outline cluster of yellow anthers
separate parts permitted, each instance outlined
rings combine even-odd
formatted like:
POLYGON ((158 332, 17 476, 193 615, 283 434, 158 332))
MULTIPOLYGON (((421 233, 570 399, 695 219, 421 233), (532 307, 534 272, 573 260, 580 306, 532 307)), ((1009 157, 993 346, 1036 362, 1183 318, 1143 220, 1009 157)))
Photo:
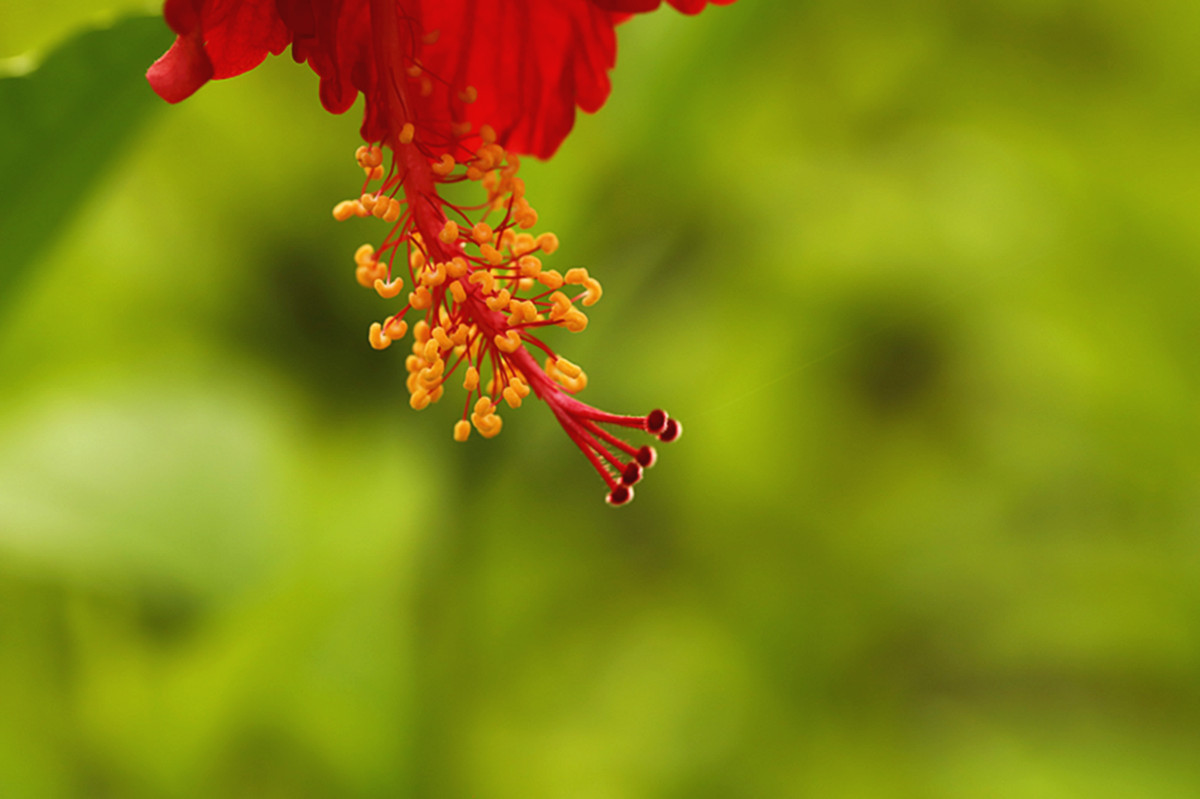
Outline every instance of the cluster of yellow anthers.
MULTIPOLYGON (((447 383, 459 370, 466 397, 461 419, 454 425, 453 438, 466 442, 472 428, 487 439, 497 435, 504 425, 496 411, 502 401, 516 409, 530 393, 541 399, 608 486, 607 502, 620 506, 633 499, 633 487, 658 457, 652 446, 635 447, 605 427, 634 428, 666 442, 677 439, 683 428, 660 409, 643 416, 616 415, 596 409, 571 396, 587 387, 587 376, 579 366, 560 356, 537 337, 538 329, 555 325, 577 333, 589 324, 582 307, 594 305, 602 296, 601 284, 580 267, 561 272, 543 267, 541 257, 555 252, 560 242, 553 233, 529 234, 539 217, 526 198, 517 157, 503 150, 486 124, 478 133, 479 147, 469 151, 459 138, 434 148, 414 140, 413 125, 407 124, 388 144, 394 157, 386 170, 381 146, 359 147, 355 157, 366 178, 359 198, 338 203, 333 212, 337 220, 374 216, 391 226, 379 248, 364 244, 355 254, 357 281, 386 299, 396 299, 408 285, 407 302, 399 311, 369 327, 369 342, 377 349, 385 349, 410 331, 405 316, 413 310, 422 316, 412 326, 412 348, 406 360, 411 407, 420 410, 442 398, 447 383), (438 185, 466 181, 480 184, 486 199, 473 207, 458 207, 440 196, 438 185), (458 160, 445 150, 463 153, 458 160), (545 355, 542 364, 532 353, 545 355)), ((468 132, 456 127, 455 138, 468 132)))
MULTIPOLYGON (((338 220, 374 216, 395 226, 379 252, 366 243, 355 254, 357 281, 387 299, 398 297, 406 283, 395 267, 406 262, 410 288, 406 304, 399 312, 370 326, 369 341, 378 350, 405 336, 409 327, 404 318, 410 310, 425 313, 413 326, 412 354, 406 359, 411 406, 420 410, 443 397, 445 382, 461 367, 468 400, 464 416, 454 427, 454 439, 466 441, 472 425, 484 438, 497 435, 503 424, 495 409, 502 400, 515 409, 530 392, 528 364, 512 357, 528 343, 542 348, 548 355, 542 372, 572 394, 586 386, 587 376, 578 366, 554 354, 531 334, 536 328, 553 325, 578 333, 587 327, 588 317, 578 306, 592 306, 602 297, 602 285, 583 268, 570 268, 566 273, 544 268, 540 256, 554 253, 559 241, 553 233, 532 234, 524 231, 537 224, 537 214, 525 197, 517 156, 505 152, 485 125, 482 144, 462 165, 447 153, 428 167, 444 183, 454 178, 479 182, 487 194, 485 204, 465 210, 437 201, 463 216, 463 224, 444 217, 433 247, 423 237, 408 195, 395 196, 404 186, 404 178, 388 180, 379 146, 361 146, 355 155, 370 184, 383 180, 383 187, 337 205, 333 213, 338 220), (471 225, 463 211, 483 211, 483 218, 471 225), (502 217, 494 228, 487 220, 492 214, 502 217), (580 287, 574 297, 565 293, 566 287, 580 287)), ((402 145, 412 142, 408 128, 399 137, 402 145)))

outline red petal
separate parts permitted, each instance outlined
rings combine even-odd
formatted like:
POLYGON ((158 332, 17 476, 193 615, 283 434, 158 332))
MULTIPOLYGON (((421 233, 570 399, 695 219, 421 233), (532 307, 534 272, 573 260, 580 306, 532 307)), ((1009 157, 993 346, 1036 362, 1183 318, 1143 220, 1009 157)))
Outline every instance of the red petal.
POLYGON ((147 72, 147 78, 154 91, 165 100, 172 103, 177 103, 188 97, 213 76, 213 65, 205 53, 197 30, 195 34, 178 37, 170 49, 151 66, 147 72))
MULTIPOLYGON (((654 10, 662 0, 165 0, 164 16, 180 37, 170 51, 151 67, 147 75, 156 92, 173 103, 184 99, 209 79, 234 76, 258 66, 268 53, 280 53, 291 42, 296 61, 307 61, 320 77, 320 98, 327 110, 340 113, 350 108, 360 91, 367 97, 363 137, 374 142, 392 136, 408 121, 448 144, 451 123, 466 119, 476 128, 491 124, 505 148, 549 158, 573 126, 576 106, 590 112, 600 109, 611 91, 608 73, 616 61, 614 25, 630 14, 654 10), (396 88, 411 85, 405 73, 416 59, 433 82, 424 95, 396 88), (476 88, 478 101, 465 105, 457 96, 467 85, 476 88), (422 35, 436 30, 437 41, 423 45, 422 35)), ((695 14, 709 2, 726 5, 734 0, 668 0, 678 10, 695 14)))
POLYGON ((207 40, 206 49, 214 67, 214 78, 234 77, 256 67, 264 60, 268 52, 277 54, 283 51, 291 40, 290 34, 277 13, 275 0, 241 0, 228 9, 227 13, 221 15, 218 24, 208 27, 209 20, 207 16, 203 20, 206 26, 207 40))
POLYGON ((278 53, 285 49, 292 36, 277 14, 275 0, 165 0, 164 16, 171 28, 180 34, 172 48, 149 68, 147 77, 153 89, 168 102, 178 102, 189 96, 210 79, 231 77, 250 70, 262 62, 268 52, 278 53))
MULTIPOLYGON (((591 0, 594 4, 608 11, 626 13, 643 13, 652 11, 658 8, 662 0, 591 0)), ((670 4, 679 11, 688 14, 698 14, 705 8, 706 4, 711 2, 715 5, 730 5, 735 0, 669 0, 670 4)))
POLYGON ((484 3, 467 0, 423 0, 424 28, 441 32, 437 43, 424 48, 421 55, 428 69, 457 90, 469 85, 476 88, 479 100, 465 107, 466 118, 477 127, 488 123, 497 131, 500 141, 511 150, 549 158, 573 126, 576 106, 590 112, 600 109, 611 89, 607 73, 614 63, 616 46, 612 16, 586 0, 528 0, 484 3))
POLYGON ((164 4, 164 18, 170 28, 179 35, 185 35, 190 33, 199 25, 201 0, 167 0, 164 4))
POLYGON ((660 4, 662 0, 591 0, 594 4, 603 9, 614 12, 629 13, 642 13, 655 10, 660 4))
POLYGON ((715 5, 731 5, 736 0, 669 0, 670 4, 679 11, 686 14, 697 14, 704 10, 706 4, 710 2, 715 5))

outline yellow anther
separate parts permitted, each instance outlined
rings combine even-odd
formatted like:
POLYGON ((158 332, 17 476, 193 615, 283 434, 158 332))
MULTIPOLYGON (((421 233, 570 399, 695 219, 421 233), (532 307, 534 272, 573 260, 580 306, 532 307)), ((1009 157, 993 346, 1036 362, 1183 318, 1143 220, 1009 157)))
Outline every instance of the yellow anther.
POLYGON ((472 123, 468 121, 463 121, 461 122, 456 122, 451 124, 451 130, 453 135, 460 138, 471 132, 472 123))
POLYGON ((385 265, 377 262, 369 262, 357 266, 355 272, 357 282, 364 287, 369 288, 373 288, 375 280, 387 277, 387 269, 385 265))
POLYGON ((482 185, 490 194, 494 193, 498 188, 500 178, 493 172, 487 172, 482 179, 482 185))
POLYGON ((602 287, 597 279, 590 277, 584 283, 586 290, 583 295, 582 304, 589 307, 599 301, 603 293, 602 287))
POLYGON ((515 255, 523 255, 531 253, 537 249, 537 241, 531 234, 525 233, 519 233, 511 237, 510 242, 510 248, 515 255))
POLYGON ((527 230, 537 224, 538 218, 537 212, 532 208, 525 208, 516 214, 516 220, 519 226, 527 230))
POLYGON ((356 149, 355 155, 357 163, 362 167, 369 170, 379 166, 382 162, 382 153, 379 147, 374 145, 363 145, 356 149))
POLYGON ((375 262, 374 247, 369 244, 363 244, 357 249, 354 257, 357 264, 362 265, 375 262))
POLYGON ((446 265, 443 261, 429 265, 421 275, 421 283, 431 288, 440 285, 445 282, 447 275, 446 265))
POLYGON ((473 326, 461 323, 450 334, 451 340, 459 347, 463 347, 474 330, 473 326))
POLYGON ((379 219, 383 219, 389 211, 392 200, 392 198, 386 197, 379 197, 376 201, 372 210, 372 215, 379 219))
POLYGON ((494 232, 491 226, 483 222, 478 222, 472 229, 472 236, 476 243, 481 244, 489 243, 493 239, 494 232))
POLYGON ((475 162, 473 162, 474 166, 482 172, 492 170, 496 165, 497 160, 495 151, 492 145, 484 145, 477 150, 475 162))
POLYGON ((507 289, 502 289, 498 294, 488 297, 485 301, 487 305, 491 310, 498 311, 507 309, 511 300, 511 292, 507 289))
POLYGON ((432 364, 439 359, 439 342, 432 338, 423 343, 423 349, 422 354, 426 361, 432 364))
POLYGON ((459 228, 457 223, 452 220, 447 220, 441 231, 438 235, 439 240, 446 244, 451 244, 457 240, 459 233, 459 228))
POLYGON ((455 279, 450 285, 450 292, 455 302, 462 303, 466 301, 466 291, 461 282, 455 279))
POLYGON ((480 135, 484 143, 489 144, 496 142, 496 134, 494 128, 487 124, 480 127, 480 135))
POLYGON ((409 293, 409 303, 412 308, 418 310, 423 310, 432 306, 432 297, 427 287, 422 285, 417 287, 415 291, 409 293))
POLYGON ((502 424, 502 420, 499 416, 492 414, 492 415, 480 417, 472 417, 476 428, 481 436, 489 439, 494 437, 501 432, 502 424))
POLYGON ((430 391, 441 381, 444 370, 445 362, 439 358, 419 373, 419 383, 430 391))
POLYGON ((415 377, 415 373, 420 371, 424 366, 424 361, 415 354, 411 354, 406 357, 405 364, 407 370, 410 374, 410 376, 415 377))
POLYGON ((447 267, 449 277, 457 279, 466 276, 469 266, 466 260, 460 256, 456 256, 450 262, 447 267))
POLYGON ((410 398, 410 406, 415 410, 422 410, 427 407, 431 403, 432 399, 431 395, 424 389, 420 388, 413 392, 410 398))
POLYGON ((359 203, 368 213, 373 212, 378 196, 374 194, 364 193, 359 197, 359 203))
POLYGON ((543 271, 536 275, 536 279, 547 288, 553 290, 559 289, 563 284, 563 276, 556 270, 551 269, 543 271))
POLYGON ((586 315, 577 309, 573 309, 566 314, 561 322, 562 325, 571 332, 576 333, 581 332, 587 327, 588 319, 586 315))
POLYGON ((377 181, 382 180, 385 175, 385 169, 381 166, 376 166, 372 167, 368 166, 364 168, 364 173, 369 181, 377 181))
POLYGON ((587 375, 575 365, 563 358, 553 359, 547 358, 545 364, 545 372, 549 377, 557 382, 569 392, 574 394, 587 386, 587 375), (558 364, 563 364, 568 367, 568 371, 563 371, 558 364))
POLYGON ((494 337, 494 342, 501 351, 507 354, 511 354, 521 347, 521 339, 519 331, 514 329, 509 329, 504 335, 496 334, 494 337))
POLYGON ((476 403, 473 410, 474 415, 485 416, 492 414, 494 406, 493 402, 488 397, 481 397, 476 403))
POLYGON ((471 428, 471 424, 465 420, 460 420, 454 425, 453 434, 454 440, 458 442, 464 442, 468 440, 471 428))
POLYGON ((401 278, 398 277, 386 283, 381 279, 378 278, 374 280, 373 286, 378 295, 382 298, 387 299, 391 299, 397 296, 403 288, 403 282, 401 278))
POLYGON ((383 221, 390 223, 396 222, 400 217, 402 210, 402 205, 400 201, 392 197, 389 201, 387 210, 382 217, 383 221))
POLYGON ((560 291, 556 291, 551 295, 550 300, 553 305, 550 311, 550 320, 557 321, 563 318, 573 308, 571 299, 566 295, 560 291))
POLYGON ((536 321, 537 315, 536 305, 532 301, 524 300, 513 300, 509 306, 510 312, 509 323, 512 325, 520 325, 526 322, 536 321))
POLYGON ((516 390, 521 397, 526 397, 531 393, 531 389, 527 383, 520 377, 514 376, 511 382, 512 387, 516 390))
POLYGON ((371 324, 369 331, 369 341, 372 347, 377 350, 382 350, 387 348, 391 343, 391 338, 384 333, 380 323, 376 322, 371 324))
POLYGON ((520 273, 523 277, 535 277, 541 272, 542 266, 540 259, 531 255, 525 255, 520 258, 518 262, 520 273))
POLYGON ((438 326, 432 330, 433 341, 436 341, 439 347, 446 350, 452 349, 455 345, 446 332, 445 328, 438 326))
POLYGON ((455 159, 448 152, 442 155, 440 160, 431 167, 433 172, 440 176, 445 176, 450 174, 454 169, 456 165, 455 159))
POLYGON ((478 387, 479 381, 479 374, 477 368, 473 366, 469 366, 466 371, 464 379, 463 388, 469 392, 473 391, 478 387))
POLYGON ((458 97, 463 103, 470 104, 475 102, 478 97, 478 92, 474 86, 467 86, 463 91, 459 92, 458 97))
POLYGON ((491 272, 484 270, 478 270, 471 273, 467 281, 480 285, 481 289, 484 294, 493 294, 495 286, 495 277, 491 272))
POLYGON ((499 265, 504 259, 501 253, 491 245, 485 243, 480 246, 480 253, 491 265, 499 265))
POLYGON ((427 368, 418 373, 417 382, 418 390, 422 390, 430 393, 432 401, 434 398, 432 395, 441 384, 442 380, 440 376, 433 373, 431 369, 427 368))
POLYGON ((511 385, 504 389, 502 396, 511 408, 519 408, 522 402, 522 398, 518 391, 511 385))
POLYGON ((399 137, 400 144, 408 144, 413 141, 415 134, 415 128, 411 122, 407 122, 402 127, 399 137))
POLYGON ((414 273, 420 270, 426 265, 426 258, 424 253, 418 249, 412 249, 409 254, 409 264, 414 273))
POLYGON ((530 277, 523 277, 518 280, 518 290, 526 292, 532 289, 535 283, 534 279, 530 277))
POLYGON ((407 322, 399 317, 393 317, 386 325, 384 331, 388 337, 394 341, 403 338, 408 328, 407 322))
POLYGON ((355 201, 343 201, 336 204, 332 212, 334 217, 338 221, 344 221, 356 215, 358 203, 355 201))
POLYGON ((580 267, 568 269, 564 277, 564 282, 569 285, 581 285, 587 280, 589 276, 586 268, 580 267))
POLYGON ((426 45, 433 45, 440 39, 440 29, 434 29, 422 35, 421 42, 426 45))
POLYGON ((560 356, 554 362, 555 368, 569 378, 576 378, 583 372, 581 367, 565 358, 560 356))
POLYGON ((481 181, 486 173, 486 171, 474 165, 469 165, 466 174, 467 180, 477 181, 481 181))

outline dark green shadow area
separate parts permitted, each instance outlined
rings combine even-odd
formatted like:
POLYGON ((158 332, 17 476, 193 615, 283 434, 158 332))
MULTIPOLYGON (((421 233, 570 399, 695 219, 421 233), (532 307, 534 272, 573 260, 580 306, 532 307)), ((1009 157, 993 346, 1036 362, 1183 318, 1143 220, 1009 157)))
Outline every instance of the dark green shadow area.
POLYGON ((27 278, 40 250, 58 233, 155 109, 163 104, 145 82, 144 71, 170 44, 172 35, 157 17, 123 19, 107 29, 89 31, 74 37, 52 52, 40 67, 28 75, 0 79, 0 217, 0 315, 10 307, 27 278))

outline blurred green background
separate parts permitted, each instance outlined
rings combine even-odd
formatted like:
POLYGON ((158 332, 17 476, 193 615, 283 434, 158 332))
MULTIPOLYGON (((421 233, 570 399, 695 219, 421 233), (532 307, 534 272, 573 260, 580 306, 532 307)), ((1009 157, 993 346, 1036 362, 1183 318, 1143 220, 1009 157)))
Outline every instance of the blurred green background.
MULTIPOLYGON (((607 289, 586 334, 555 340, 592 378, 584 399, 619 412, 665 406, 687 426, 625 510, 605 507, 601 483, 542 407, 507 412, 499 439, 451 442, 458 401, 409 410, 401 354, 372 352, 364 331, 389 305, 354 285, 352 251, 375 227, 332 222, 330 207, 356 190, 357 111, 335 118, 319 108, 314 75, 283 57, 170 108, 149 95, 140 72, 172 39, 159 21, 132 21, 86 41, 109 59, 73 56, 59 70, 92 104, 5 168, 0 340, 0 797, 676 797, 1194 797, 1200 795, 1200 146, 1200 6, 1192 0, 997 0, 913 3, 746 0, 690 19, 665 10, 623 26, 613 99, 597 117, 584 117, 553 162, 525 165, 530 198, 563 242, 555 266, 587 265, 607 289)), ((144 11, 144 3, 0 0, 0 58, 50 50, 109 10, 144 11)), ((31 91, 0 105, 0 132, 27 134, 31 91)))

